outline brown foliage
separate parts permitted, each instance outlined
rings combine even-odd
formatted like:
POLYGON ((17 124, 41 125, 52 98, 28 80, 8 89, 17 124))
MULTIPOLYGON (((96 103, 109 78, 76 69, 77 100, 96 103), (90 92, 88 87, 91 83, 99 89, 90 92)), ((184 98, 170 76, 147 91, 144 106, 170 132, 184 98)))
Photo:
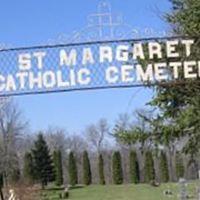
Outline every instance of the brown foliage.
POLYGON ((34 185, 36 186, 33 186, 22 184, 19 183, 19 184, 11 186, 8 187, 4 189, 4 195, 6 199, 9 197, 9 193, 10 189, 14 190, 14 192, 17 198, 15 199, 24 200, 39 200, 40 192, 40 186, 34 185))

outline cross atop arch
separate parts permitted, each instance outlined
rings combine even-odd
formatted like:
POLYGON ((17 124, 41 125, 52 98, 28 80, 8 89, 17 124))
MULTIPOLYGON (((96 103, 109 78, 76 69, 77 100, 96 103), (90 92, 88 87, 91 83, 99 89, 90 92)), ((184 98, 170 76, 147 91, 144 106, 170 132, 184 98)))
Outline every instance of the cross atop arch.
POLYGON ((98 8, 97 12, 92 14, 88 16, 88 26, 90 27, 97 28, 98 30, 99 38, 114 38, 114 31, 116 27, 121 25, 123 20, 122 21, 122 17, 118 14, 116 14, 112 13, 111 5, 110 4, 108 1, 101 1, 98 6, 98 8))

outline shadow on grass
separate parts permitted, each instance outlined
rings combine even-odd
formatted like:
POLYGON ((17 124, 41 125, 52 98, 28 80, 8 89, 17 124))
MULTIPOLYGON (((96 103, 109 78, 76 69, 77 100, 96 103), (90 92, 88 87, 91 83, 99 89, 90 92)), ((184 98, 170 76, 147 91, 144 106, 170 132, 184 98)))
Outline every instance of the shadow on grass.
POLYGON ((70 186, 69 190, 81 189, 85 187, 84 185, 78 185, 74 186, 70 186))
POLYGON ((49 188, 45 188, 45 191, 61 191, 65 189, 64 187, 53 187, 49 188))
MULTIPOLYGON (((54 187, 49 187, 44 189, 44 191, 62 191, 66 188, 64 186, 60 187, 52 186, 54 187)), ((71 186, 70 185, 69 190, 81 189, 85 187, 84 185, 77 185, 75 186, 71 186)))

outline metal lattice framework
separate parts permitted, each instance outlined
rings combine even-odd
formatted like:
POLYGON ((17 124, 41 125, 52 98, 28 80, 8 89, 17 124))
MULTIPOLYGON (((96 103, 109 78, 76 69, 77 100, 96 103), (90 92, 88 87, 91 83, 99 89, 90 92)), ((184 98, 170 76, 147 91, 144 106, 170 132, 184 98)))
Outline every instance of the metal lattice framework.
POLYGON ((101 0, 98 5, 96 12, 92 13, 87 16, 87 22, 85 27, 79 29, 74 31, 70 34, 63 33, 59 34, 56 38, 48 40, 45 44, 53 45, 67 43, 78 43, 95 41, 116 40, 120 40, 124 39, 131 38, 137 39, 147 37, 161 37, 172 36, 171 32, 168 32, 164 30, 156 30, 150 27, 141 28, 133 26, 126 22, 122 14, 118 13, 113 10, 110 2, 106 0, 101 0))

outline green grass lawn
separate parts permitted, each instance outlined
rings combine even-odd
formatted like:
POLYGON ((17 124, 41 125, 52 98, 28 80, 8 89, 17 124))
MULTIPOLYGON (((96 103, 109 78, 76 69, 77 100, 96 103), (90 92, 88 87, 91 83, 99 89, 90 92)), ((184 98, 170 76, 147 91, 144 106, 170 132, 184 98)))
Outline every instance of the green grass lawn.
MULTIPOLYGON (((96 185, 82 188, 72 189, 69 192, 69 199, 72 200, 168 200, 166 199, 175 200, 179 200, 178 196, 179 192, 180 189, 178 184, 172 183, 174 184, 163 184, 159 187, 153 187, 149 185, 142 184, 136 185, 127 185, 113 186, 115 185, 98 186, 96 185), (173 196, 170 198, 164 195, 163 191, 167 189, 169 189, 173 192, 173 196)), ((48 198, 45 199, 52 200, 59 200, 58 196, 61 191, 52 189, 52 190, 45 191, 48 197, 48 198)), ((196 195, 196 188, 197 184, 195 183, 190 183, 189 185, 188 183, 188 188, 189 194, 193 196, 196 195)))

